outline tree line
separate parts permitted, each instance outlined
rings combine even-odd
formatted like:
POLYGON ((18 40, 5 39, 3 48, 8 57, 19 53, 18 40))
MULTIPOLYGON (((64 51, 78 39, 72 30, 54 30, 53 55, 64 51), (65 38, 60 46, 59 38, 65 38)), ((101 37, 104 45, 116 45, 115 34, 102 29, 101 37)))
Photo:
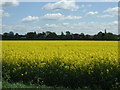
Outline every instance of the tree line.
POLYGON ((118 35, 114 34, 110 32, 106 32, 106 28, 104 32, 101 32, 101 31, 94 35, 85 34, 87 35, 83 34, 85 33, 79 33, 81 34, 76 33, 74 34, 69 31, 66 31, 64 34, 62 31, 60 35, 58 35, 54 32, 48 31, 39 33, 33 32, 28 32, 27 34, 23 35, 21 35, 17 33, 13 34, 15 33, 11 31, 8 33, 6 32, 0 35, 2 38, 2 40, 120 40, 120 34, 118 35))

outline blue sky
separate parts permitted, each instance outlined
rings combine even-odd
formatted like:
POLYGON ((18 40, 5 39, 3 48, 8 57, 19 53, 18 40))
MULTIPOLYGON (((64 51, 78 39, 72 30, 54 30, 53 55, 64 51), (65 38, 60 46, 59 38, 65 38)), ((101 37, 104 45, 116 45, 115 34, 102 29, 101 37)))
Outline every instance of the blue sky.
POLYGON ((5 32, 13 31, 16 33, 24 34, 28 32, 36 31, 37 33, 45 31, 53 31, 59 34, 63 31, 64 32, 69 30, 70 31, 73 33, 77 33, 94 34, 98 33, 100 31, 104 31, 104 29, 107 29, 108 32, 116 33, 117 35, 118 31, 118 27, 117 29, 118 21, 117 13, 118 15, 118 3, 116 2, 71 2, 68 0, 63 0, 61 1, 55 2, 49 3, 51 2, 20 2, 8 4, 4 3, 2 12, 3 14, 2 16, 3 20, 2 25, 3 23, 3 28, 2 32, 4 33, 5 32))

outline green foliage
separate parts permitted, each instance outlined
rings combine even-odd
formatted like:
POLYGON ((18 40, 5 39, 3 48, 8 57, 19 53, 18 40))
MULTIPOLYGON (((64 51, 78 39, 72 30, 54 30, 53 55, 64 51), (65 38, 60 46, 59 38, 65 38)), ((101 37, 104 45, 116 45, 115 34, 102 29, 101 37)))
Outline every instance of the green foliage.
MULTIPOLYGON (((78 88, 78 87, 82 88, 86 86, 91 88, 95 88, 95 86, 99 87, 103 89, 109 89, 111 88, 116 89, 120 88, 120 83, 119 79, 120 75, 120 67, 116 65, 108 64, 110 63, 93 62, 92 66, 91 64, 85 67, 75 67, 74 69, 70 69, 70 67, 72 67, 75 65, 70 65, 69 68, 64 68, 69 66, 65 65, 67 64, 62 65, 64 64, 58 60, 59 61, 55 60, 54 59, 51 63, 47 63, 44 67, 35 67, 35 66, 31 64, 32 68, 30 72, 29 70, 30 67, 26 65, 28 64, 21 63, 22 67, 22 69, 21 70, 17 69, 17 67, 16 65, 11 66, 13 67, 13 68, 10 68, 11 67, 10 65, 9 67, 9 73, 4 70, 8 67, 8 66, 4 67, 5 69, 3 69, 3 78, 8 78, 8 81, 14 82, 18 82, 21 81, 25 83, 29 83, 41 85, 54 86, 62 86, 72 88, 78 88), (15 66, 17 70, 15 73, 11 71, 13 70, 13 69, 15 66), (25 71, 29 73, 26 75, 25 71), (20 74, 23 73, 23 75, 20 74), (9 75, 9 79, 8 77, 9 75), (31 72, 32 71, 34 72, 31 72), (6 75, 8 76, 5 76, 6 75)), ((5 65, 5 64, 6 63, 2 64, 5 65)))

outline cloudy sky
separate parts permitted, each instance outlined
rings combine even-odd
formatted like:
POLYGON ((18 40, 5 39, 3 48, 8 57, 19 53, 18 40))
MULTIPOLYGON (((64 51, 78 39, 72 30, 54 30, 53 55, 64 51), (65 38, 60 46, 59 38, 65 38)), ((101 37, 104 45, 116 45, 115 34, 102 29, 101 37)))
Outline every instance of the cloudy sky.
POLYGON ((104 31, 104 29, 107 29, 107 32, 118 33, 118 3, 116 2, 74 2, 74 0, 60 0, 57 2, 17 2, 16 0, 12 0, 12 2, 6 2, 2 3, 2 9, 0 9, 0 14, 2 14, 2 23, 3 25, 0 25, 0 27, 2 26, 2 33, 6 32, 13 31, 16 33, 25 34, 28 32, 36 31, 37 33, 45 31, 53 31, 59 34, 62 32, 69 31, 73 33, 77 33, 94 34, 98 33, 100 31, 104 31))

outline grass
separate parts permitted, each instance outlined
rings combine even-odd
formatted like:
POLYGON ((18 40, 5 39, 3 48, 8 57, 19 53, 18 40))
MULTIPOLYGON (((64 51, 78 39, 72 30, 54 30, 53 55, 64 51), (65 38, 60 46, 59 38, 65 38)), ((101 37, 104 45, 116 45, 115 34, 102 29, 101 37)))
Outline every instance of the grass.
MULTIPOLYGON (((43 85, 41 86, 36 85, 32 84, 30 85, 24 84, 21 82, 14 83, 10 83, 6 81, 3 81, 2 86, 2 88, 33 88, 46 89, 55 89, 59 90, 64 88, 55 87, 51 87, 43 85)), ((67 90, 69 89, 65 89, 63 90, 67 90)))
MULTIPOLYGON (((7 88, 11 89, 9 88, 14 89, 18 89, 18 88, 23 90, 24 89, 28 88, 29 90, 30 88, 32 89, 35 88, 33 89, 37 89, 37 88, 41 90, 72 90, 74 89, 69 88, 59 87, 52 87, 43 85, 41 86, 36 85, 32 84, 30 85, 24 84, 21 82, 14 83, 10 83, 6 81, 3 81, 2 84, 2 88, 5 89, 9 89, 7 88)), ((91 90, 92 89, 86 87, 82 89, 80 88, 74 90, 91 90)), ((97 89, 95 90, 99 90, 101 89, 97 89)))

